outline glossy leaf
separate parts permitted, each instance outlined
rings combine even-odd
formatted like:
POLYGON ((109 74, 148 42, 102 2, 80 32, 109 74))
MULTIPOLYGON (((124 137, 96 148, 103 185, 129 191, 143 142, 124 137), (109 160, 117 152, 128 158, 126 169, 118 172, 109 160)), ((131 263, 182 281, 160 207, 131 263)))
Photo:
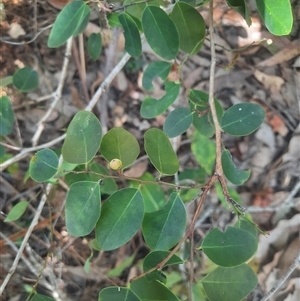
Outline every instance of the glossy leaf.
POLYGON ((210 301, 239 301, 244 299, 256 286, 258 281, 256 275, 250 267, 245 264, 239 266, 231 268, 218 267, 211 273, 204 277, 201 281, 208 297, 210 301))
POLYGON ((194 138, 192 143, 191 146, 192 151, 197 161, 200 165, 200 166, 204 168, 207 174, 212 174, 215 163, 216 156, 215 151, 216 145, 215 147, 215 142, 202 135, 197 132, 195 132, 194 138))
POLYGON ((119 15, 120 24, 121 23, 124 30, 125 42, 125 49, 131 56, 136 57, 140 56, 142 52, 142 48, 139 30, 135 22, 132 17, 128 14, 127 13, 123 13, 119 15))
POLYGON ((101 153, 106 160, 110 161, 114 159, 118 159, 121 160, 123 169, 129 166, 135 161, 138 156, 140 152, 140 148, 138 143, 135 137, 129 132, 122 128, 115 127, 108 131, 103 137, 100 149, 101 153))
POLYGON ((240 217, 234 226, 234 227, 239 228, 243 230, 248 231, 250 233, 257 239, 257 228, 256 230, 255 226, 245 219, 241 217, 240 217))
POLYGON ((55 152, 49 149, 43 149, 39 151, 31 158, 30 163, 29 170, 29 174, 32 179, 37 182, 44 182, 52 178, 57 172, 58 164, 59 162, 58 157, 55 152))
POLYGON ((192 123, 193 117, 193 113, 187 108, 177 108, 171 112, 167 117, 163 127, 163 131, 169 136, 167 137, 173 138, 182 134, 187 131, 187 130, 190 126, 192 123))
POLYGON ((64 44, 72 35, 76 35, 80 33, 84 28, 83 24, 86 26, 89 18, 90 12, 90 8, 85 2, 81 1, 73 1, 64 7, 57 17, 54 24, 49 36, 48 43, 48 47, 53 48, 58 47, 64 44))
POLYGON ((142 300, 138 298, 135 293, 130 290, 129 288, 121 287, 105 287, 107 288, 102 289, 99 294, 98 301, 140 301, 142 300))
POLYGON ((23 215, 27 208, 29 203, 26 201, 21 201, 14 205, 13 207, 9 212, 7 216, 4 220, 4 222, 9 222, 17 220, 23 215))
POLYGON ((156 77, 160 77, 162 80, 166 80, 168 76, 172 66, 170 63, 162 61, 155 61, 148 66, 144 72, 142 80, 142 84, 145 89, 153 91, 153 87, 152 83, 153 81, 156 77))
POLYGON ((179 163, 177 157, 167 136, 160 130, 156 128, 152 128, 147 130, 144 136, 144 144, 145 150, 151 162, 154 166, 161 174, 170 175, 174 175, 178 171, 179 167, 179 163))
POLYGON ((252 22, 250 17, 250 13, 247 5, 245 1, 246 0, 226 0, 228 5, 241 15, 245 20, 248 26, 251 26, 252 22))
POLYGON ((144 205, 143 198, 139 190, 132 188, 126 188, 117 191, 108 198, 103 205, 101 216, 96 226, 96 239, 97 243, 102 250, 113 250, 123 245, 127 242, 134 236, 141 226, 144 215, 144 205))
POLYGON ((176 3, 170 15, 176 27, 179 34, 180 49, 190 54, 194 54, 198 52, 203 43, 205 37, 206 31, 206 27, 205 22, 203 18, 199 12, 194 8, 188 4, 183 2, 176 2, 176 3))
MULTIPOLYGON (((162 207, 166 202, 164 192, 161 186, 156 184, 146 183, 141 183, 141 184, 135 181, 132 181, 131 186, 134 188, 138 188, 141 192, 144 200, 145 212, 151 212, 156 211, 162 207)), ((146 172, 140 179, 143 181, 151 182, 155 183, 155 179, 150 173, 146 172)))
POLYGON ((146 6, 143 13, 142 18, 142 24, 145 36, 150 46, 154 52, 163 58, 167 60, 173 59, 177 56, 179 49, 179 39, 177 30, 173 22, 169 16, 161 8, 154 6, 146 6))
POLYGON ((100 123, 96 116, 93 113, 85 111, 79 111, 74 117, 69 125, 66 136, 62 149, 62 153, 64 160, 70 163, 79 164, 83 164, 87 163, 92 160, 99 148, 102 136, 102 128, 100 123))
POLYGON ((261 17, 263 20, 267 28, 272 34, 277 35, 287 35, 291 32, 293 24, 293 16, 292 11, 291 4, 290 0, 266 0, 262 1, 260 0, 256 0, 256 4, 261 17))
POLYGON ((37 72, 31 68, 29 67, 25 67, 21 69, 20 69, 14 73, 13 78, 13 84, 16 88, 22 92, 29 92, 34 90, 38 88, 39 84, 39 77, 37 72))
POLYGON ((149 281, 144 277, 134 281, 130 284, 130 289, 143 301, 180 301, 165 285, 158 281, 149 281))
POLYGON ((254 255, 257 249, 257 238, 251 233, 240 228, 228 227, 224 233, 219 228, 215 228, 208 233, 205 237, 203 241, 201 246, 205 254, 215 263, 220 266, 229 267, 237 266, 245 262, 254 255))
POLYGON ((102 38, 100 33, 92 33, 89 37, 87 47, 89 56, 95 61, 97 60, 101 53, 102 49, 102 38))
POLYGON ((236 185, 241 185, 246 181, 247 181, 250 176, 251 172, 250 170, 244 171, 246 170, 241 170, 237 168, 232 159, 232 157, 229 151, 225 149, 222 154, 222 165, 224 173, 227 179, 232 183, 236 185))
POLYGON ((149 247, 154 250, 168 250, 174 246, 178 242, 182 236, 184 232, 186 224, 186 211, 183 203, 180 197, 177 193, 172 193, 169 200, 165 206, 161 209, 155 212, 150 213, 146 213, 144 218, 143 225, 143 235, 146 242, 149 247))
POLYGON ((100 216, 101 208, 100 186, 98 182, 86 181, 80 181, 82 182, 77 182, 71 185, 66 199, 65 213, 66 217, 66 225, 68 233, 73 236, 84 236, 90 233, 94 228, 100 216))
POLYGON ((14 114, 10 100, 7 96, 2 96, 0 99, 0 135, 7 135, 11 134, 13 128, 14 120, 14 114))
POLYGON ((224 131, 229 134, 235 136, 245 136, 250 134, 256 130, 262 123, 265 117, 265 110, 259 105, 251 103, 240 103, 233 106, 226 110, 222 118, 221 122, 221 126, 224 131))
POLYGON ((123 28, 122 27, 122 26, 119 20, 119 14, 121 13, 115 12, 111 13, 106 15, 106 16, 108 20, 108 24, 110 28, 119 27, 123 28))
POLYGON ((143 102, 141 108, 141 116, 144 118, 154 118, 159 115, 161 114, 175 101, 179 94, 180 89, 180 85, 177 84, 173 82, 167 82, 165 85, 166 93, 161 99, 157 100, 153 98, 150 97, 146 97, 143 102))

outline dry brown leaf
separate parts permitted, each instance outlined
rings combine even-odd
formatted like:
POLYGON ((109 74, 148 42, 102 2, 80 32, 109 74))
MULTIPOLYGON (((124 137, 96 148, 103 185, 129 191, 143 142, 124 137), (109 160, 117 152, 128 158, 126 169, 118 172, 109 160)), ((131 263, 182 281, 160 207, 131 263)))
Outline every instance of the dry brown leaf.
POLYGON ((284 83, 284 81, 281 77, 273 75, 269 75, 262 72, 257 69, 254 71, 254 75, 257 80, 263 84, 265 88, 271 91, 271 93, 275 93, 279 92, 281 88, 284 83))
POLYGON ((292 59, 300 54, 300 39, 297 39, 292 42, 287 46, 283 49, 271 57, 265 60, 258 63, 257 66, 260 67, 267 67, 279 64, 281 64, 292 59))
POLYGON ((146 171, 148 166, 148 162, 146 161, 142 161, 135 164, 129 169, 124 172, 124 175, 128 177, 133 177, 138 178, 142 176, 146 171))

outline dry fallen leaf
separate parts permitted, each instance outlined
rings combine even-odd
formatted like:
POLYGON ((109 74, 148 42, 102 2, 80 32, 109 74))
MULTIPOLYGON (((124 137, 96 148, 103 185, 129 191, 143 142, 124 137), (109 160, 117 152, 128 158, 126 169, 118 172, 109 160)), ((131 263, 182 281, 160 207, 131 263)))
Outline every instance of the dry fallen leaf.
POLYGON ((25 31, 19 23, 12 23, 10 26, 10 28, 8 32, 8 34, 9 34, 11 38, 16 39, 20 36, 25 35, 26 32, 25 31))
POLYGON ((257 69, 254 71, 254 75, 257 80, 263 84, 265 88, 271 91, 271 93, 275 93, 279 92, 281 88, 284 83, 284 81, 281 77, 273 75, 269 75, 264 73, 257 69))

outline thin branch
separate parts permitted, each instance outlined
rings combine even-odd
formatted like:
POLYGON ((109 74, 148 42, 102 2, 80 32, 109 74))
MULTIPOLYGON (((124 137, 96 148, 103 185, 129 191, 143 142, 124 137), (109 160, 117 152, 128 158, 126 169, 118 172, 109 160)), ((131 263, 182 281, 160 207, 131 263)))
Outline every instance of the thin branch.
POLYGON ((266 294, 264 298, 259 301, 266 301, 270 299, 279 289, 284 283, 292 273, 300 264, 300 251, 297 256, 291 265, 288 269, 286 273, 280 278, 275 286, 266 294))

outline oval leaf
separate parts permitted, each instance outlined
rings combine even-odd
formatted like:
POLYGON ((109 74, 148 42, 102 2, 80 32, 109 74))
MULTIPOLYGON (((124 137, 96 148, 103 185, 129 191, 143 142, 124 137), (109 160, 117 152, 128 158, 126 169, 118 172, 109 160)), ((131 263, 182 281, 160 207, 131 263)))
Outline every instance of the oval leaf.
POLYGON ((98 301, 140 301, 140 300, 136 295, 136 294, 129 289, 130 288, 118 287, 107 287, 103 289, 102 289, 99 294, 98 301))
POLYGON ((147 277, 143 277, 139 279, 134 281, 130 284, 130 288, 141 300, 146 301, 180 301, 165 285, 160 282, 155 280, 150 282, 145 278, 147 277))
POLYGON ((70 235, 77 236, 84 236, 90 233, 94 228, 100 216, 101 208, 100 186, 98 182, 84 181, 80 181, 82 182, 77 182, 71 185, 66 200, 65 212, 66 216, 66 226, 68 231, 70 235))
POLYGON ((92 160, 99 148, 102 136, 102 128, 100 122, 94 114, 90 112, 84 111, 80 111, 75 115, 70 124, 67 131, 66 138, 63 145, 62 149, 62 153, 64 160, 70 163, 79 164, 83 164, 87 163, 92 160))
POLYGON ((215 228, 208 233, 204 239, 201 246, 205 254, 215 263, 220 266, 229 267, 237 266, 245 262, 254 255, 257 249, 257 238, 253 236, 253 234, 240 228, 228 227, 224 233, 219 228, 215 228))
POLYGON ((167 82, 165 85, 166 93, 162 98, 158 100, 148 97, 145 98, 142 104, 140 112, 142 117, 145 118, 153 118, 161 114, 175 101, 179 94, 180 89, 180 85, 176 84, 172 82, 167 82))
POLYGON ((210 301, 239 301, 244 299, 256 286, 258 281, 256 275, 250 267, 244 264, 237 267, 229 268, 219 267, 209 274, 202 279, 201 282, 208 297, 210 301))
POLYGON ((167 60, 173 59, 177 56, 179 49, 179 39, 177 30, 172 20, 163 10, 158 7, 154 6, 147 6, 144 10, 142 17, 142 24, 145 36, 150 46, 154 52, 163 58, 167 60))
POLYGON ((174 175, 179 169, 179 164, 178 159, 167 136, 160 130, 156 128, 151 129, 147 130, 144 136, 144 144, 145 150, 151 162, 154 166, 161 174, 170 175, 174 175))
POLYGON ((266 0, 262 1, 260 0, 256 0, 256 4, 259 12, 267 28, 272 34, 277 35, 287 35, 291 32, 293 24, 293 17, 290 0, 266 0))
POLYGON ((153 80, 157 77, 159 77, 163 80, 166 80, 168 76, 172 66, 170 63, 162 61, 157 61, 152 63, 151 63, 144 72, 142 80, 142 84, 145 89, 151 91, 153 90, 153 86, 152 84, 153 80))
POLYGON ((140 56, 142 52, 142 48, 140 36, 138 28, 135 22, 132 17, 128 14, 127 13, 123 13, 119 15, 120 24, 121 23, 124 30, 125 44, 125 49, 131 56, 136 57, 140 56))
POLYGON ((246 181, 247 181, 251 173, 251 171, 250 170, 244 171, 245 170, 240 170, 237 168, 232 160, 232 156, 228 150, 224 150, 222 154, 222 165, 224 173, 227 179, 232 183, 236 185, 241 185, 246 181))
POLYGON ((17 220, 22 216, 27 208, 28 204, 28 202, 26 201, 20 201, 14 206, 13 207, 8 214, 4 221, 5 222, 9 222, 17 220))
POLYGON ((123 169, 129 166, 135 161, 138 156, 140 152, 140 148, 138 143, 135 137, 129 132, 122 128, 113 128, 106 133, 103 138, 100 149, 101 153, 106 160, 110 161, 114 159, 118 159, 121 160, 123 169))
POLYGON ((191 145, 191 148, 194 155, 197 161, 200 165, 200 166, 204 168, 207 174, 212 174, 215 163, 216 155, 216 150, 215 152, 216 147, 215 142, 211 140, 197 132, 195 132, 193 141, 191 145))
POLYGON ((256 130, 262 123, 265 117, 265 110, 259 105, 251 103, 240 103, 233 106, 226 110, 221 120, 221 126, 224 131, 229 134, 235 136, 245 136, 250 134, 256 130))
POLYGON ((13 85, 19 90, 23 92, 29 92, 38 88, 39 84, 39 79, 38 74, 36 71, 29 67, 25 67, 21 69, 20 69, 14 73, 13 78, 13 85))
POLYGON ((143 198, 139 190, 132 188, 126 188, 118 191, 111 195, 103 204, 101 216, 96 226, 96 240, 99 247, 103 250, 113 250, 123 245, 127 242, 134 236, 141 226, 144 215, 144 207, 143 198))
POLYGON ((190 126, 192 124, 193 118, 193 114, 189 109, 185 108, 177 108, 171 112, 166 119, 166 120, 163 127, 163 131, 171 138, 173 138, 182 134, 187 131, 187 130, 190 126))
POLYGON ((93 33, 89 36, 87 45, 88 49, 88 53, 91 58, 95 61, 98 59, 102 50, 102 38, 100 33, 93 33))
POLYGON ((163 208, 155 212, 150 213, 146 213, 144 219, 142 228, 144 237, 147 244, 151 249, 158 250, 168 250, 174 246, 178 242, 182 236, 184 232, 186 224, 186 211, 183 203, 180 197, 177 193, 172 193, 168 202, 163 208))
POLYGON ((8 135, 12 132, 14 120, 14 114, 10 100, 7 96, 2 96, 0 99, 0 135, 8 135))
POLYGON ((206 27, 205 22, 203 18, 197 10, 188 4, 183 2, 176 2, 176 3, 170 15, 170 16, 174 23, 176 27, 179 34, 180 49, 190 54, 194 54, 198 52, 203 43, 205 37, 206 31, 206 27))
POLYGON ((37 182, 42 182, 46 181, 50 179, 56 174, 59 162, 58 157, 55 152, 49 149, 44 149, 39 151, 31 158, 30 163, 29 170, 29 174, 32 179, 37 182))
POLYGON ((48 42, 48 47, 53 48, 58 47, 64 44, 73 34, 75 35, 79 33, 83 30, 82 25, 87 23, 88 17, 89 19, 90 10, 89 6, 83 1, 73 1, 64 7, 62 11, 58 15, 56 19, 50 34, 48 42))
POLYGON ((155 178, 149 173, 147 172, 141 177, 140 178, 141 180, 147 182, 145 183, 138 183, 137 181, 133 181, 131 182, 131 186, 140 190, 143 196, 145 209, 145 212, 151 212, 156 211, 162 207, 166 202, 165 196, 162 187, 155 182, 155 178), (152 185, 151 182, 156 183, 152 185))

